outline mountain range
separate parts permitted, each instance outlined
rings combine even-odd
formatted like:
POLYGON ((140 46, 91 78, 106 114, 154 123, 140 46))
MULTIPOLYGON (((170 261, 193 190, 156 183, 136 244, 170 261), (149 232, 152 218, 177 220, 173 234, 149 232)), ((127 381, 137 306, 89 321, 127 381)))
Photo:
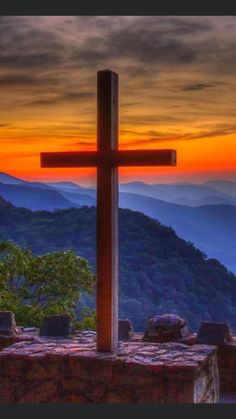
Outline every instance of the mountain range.
MULTIPOLYGON (((236 273, 236 259, 235 255, 236 243, 236 183, 218 180, 199 185, 184 182, 180 183, 151 185, 140 182, 133 182, 120 185, 119 206, 141 212, 154 219, 158 220, 165 225, 172 227, 180 237, 191 242, 200 249, 209 257, 218 259, 222 263, 230 270, 236 273), (196 206, 180 204, 171 201, 184 201, 199 202, 212 200, 214 196, 215 203, 196 206)), ((55 183, 28 182, 0 172, 0 196, 18 207, 23 207, 33 210, 44 210, 53 211, 59 209, 96 205, 96 192, 94 188, 82 187, 73 182, 53 182, 55 183)))
MULTIPOLYGON (((132 320, 134 327, 138 332, 144 330, 148 319, 156 314, 175 313, 186 318, 191 329, 197 331, 202 320, 228 322, 236 332, 236 276, 228 271, 224 266, 215 259, 207 259, 201 251, 177 236, 173 229, 165 226, 139 212, 135 212, 127 209, 119 209, 120 227, 120 237, 119 314, 120 318, 128 318, 132 320)), ((96 217, 96 207, 73 208, 56 211, 39 211, 33 212, 24 208, 17 208, 0 197, 0 241, 11 239, 23 246, 30 247, 35 254, 40 254, 59 250, 72 249, 88 260, 93 270, 95 269, 96 217)), ((94 300, 83 296, 83 302, 94 307, 94 300)))
POLYGON ((212 186, 211 182, 200 185, 186 182, 182 182, 169 184, 146 184, 142 182, 133 182, 122 184, 120 190, 123 192, 129 192, 160 199, 165 201, 182 205, 192 206, 226 204, 236 205, 236 183, 234 184, 235 194, 230 193, 225 191, 221 181, 215 181, 212 186))

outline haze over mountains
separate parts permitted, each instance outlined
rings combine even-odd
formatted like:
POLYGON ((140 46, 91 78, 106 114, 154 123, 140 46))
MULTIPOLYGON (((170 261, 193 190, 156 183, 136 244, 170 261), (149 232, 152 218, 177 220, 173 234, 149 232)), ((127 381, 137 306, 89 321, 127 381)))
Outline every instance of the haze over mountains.
MULTIPOLYGON (((165 225, 170 226, 175 230, 178 236, 190 241, 204 252, 209 257, 217 259, 236 274, 236 182, 232 182, 219 180, 207 182, 200 185, 185 182, 170 184, 159 184, 151 185, 140 182, 133 182, 120 185, 119 206, 142 212, 152 218, 158 220, 165 225)), ((51 211, 76 207, 96 205, 96 189, 82 187, 72 182, 61 182, 51 183, 29 182, 0 173, 0 196, 18 207, 23 207, 33 210, 47 210, 51 211)))
POLYGON ((165 201, 182 205, 192 206, 226 204, 236 205, 236 183, 230 182, 230 186, 227 182, 223 183, 223 181, 213 181, 212 183, 208 182, 200 185, 186 182, 167 184, 146 184, 142 182, 132 182, 121 185, 120 190, 124 192, 136 193, 165 201), (230 193, 231 189, 234 190, 234 194, 230 193))

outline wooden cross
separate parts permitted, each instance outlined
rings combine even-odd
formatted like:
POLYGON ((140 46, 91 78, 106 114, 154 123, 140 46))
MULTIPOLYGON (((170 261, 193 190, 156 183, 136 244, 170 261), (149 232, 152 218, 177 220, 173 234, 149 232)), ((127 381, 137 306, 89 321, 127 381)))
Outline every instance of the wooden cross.
POLYGON ((41 167, 97 167, 97 173, 97 350, 101 352, 108 352, 115 351, 118 346, 118 166, 164 166, 176 164, 176 152, 172 150, 118 150, 118 74, 109 70, 104 70, 97 73, 97 151, 65 152, 59 152, 41 153, 41 167))

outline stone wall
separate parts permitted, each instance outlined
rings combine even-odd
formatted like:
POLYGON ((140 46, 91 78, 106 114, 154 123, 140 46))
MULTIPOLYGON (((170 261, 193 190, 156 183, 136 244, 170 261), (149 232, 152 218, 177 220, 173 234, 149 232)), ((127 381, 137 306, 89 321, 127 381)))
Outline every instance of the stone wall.
MULTIPOLYGON (((236 374, 236 337, 233 337, 233 341, 229 343, 222 344, 217 345, 217 360, 219 372, 219 382, 220 392, 229 392, 231 393, 236 392, 236 378, 235 380, 236 374)), ((196 334, 193 334, 190 338, 182 339, 182 343, 183 342, 188 345, 194 345, 196 342, 196 334)))
POLYGON ((102 354, 96 352, 95 334, 89 333, 82 333, 72 340, 41 340, 37 342, 21 342, 7 348, 0 352, 0 403, 7 403, 212 403, 217 402, 219 397, 218 380, 218 371, 215 348, 211 346, 201 345, 188 346, 178 343, 151 343, 136 341, 120 342, 118 354, 102 354))

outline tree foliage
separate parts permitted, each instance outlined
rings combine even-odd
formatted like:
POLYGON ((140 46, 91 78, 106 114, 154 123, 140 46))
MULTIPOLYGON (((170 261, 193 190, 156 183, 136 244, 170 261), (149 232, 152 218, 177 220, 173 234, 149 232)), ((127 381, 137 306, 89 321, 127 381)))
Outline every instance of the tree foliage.
MULTIPOLYGON (((42 320, 43 316, 51 314, 61 314, 66 313, 70 315, 73 321, 76 319, 76 311, 81 292, 93 293, 94 289, 95 279, 93 274, 89 267, 88 262, 83 258, 78 256, 71 250, 54 252, 41 255, 33 255, 29 249, 22 248, 11 241, 5 241, 0 244, 0 250, 1 254, 0 263, 0 310, 12 310, 16 315, 17 323, 24 326, 39 326, 42 320)), ((91 313, 84 312, 83 321, 86 322, 86 316, 88 322, 91 317, 91 313)))

